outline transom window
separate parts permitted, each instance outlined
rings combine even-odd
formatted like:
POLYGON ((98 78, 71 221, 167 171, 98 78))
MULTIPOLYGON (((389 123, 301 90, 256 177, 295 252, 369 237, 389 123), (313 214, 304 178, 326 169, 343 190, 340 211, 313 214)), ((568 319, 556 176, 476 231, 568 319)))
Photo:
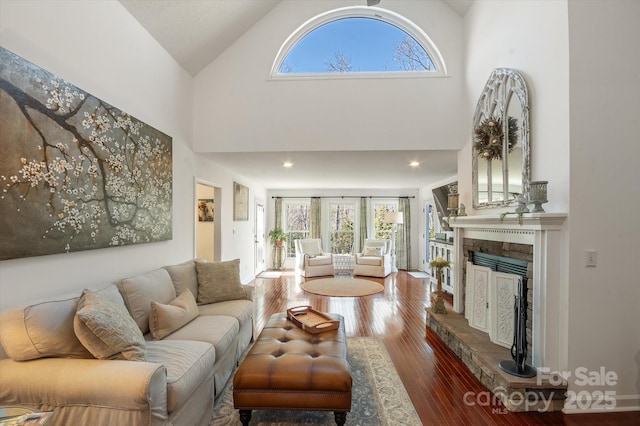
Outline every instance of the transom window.
POLYGON ((394 75, 412 75, 439 76, 447 74, 444 63, 438 50, 423 31, 404 17, 384 9, 357 6, 338 9, 317 16, 308 21, 295 31, 282 46, 274 62, 271 74, 273 78, 287 78, 321 76, 329 78, 333 76, 394 75))

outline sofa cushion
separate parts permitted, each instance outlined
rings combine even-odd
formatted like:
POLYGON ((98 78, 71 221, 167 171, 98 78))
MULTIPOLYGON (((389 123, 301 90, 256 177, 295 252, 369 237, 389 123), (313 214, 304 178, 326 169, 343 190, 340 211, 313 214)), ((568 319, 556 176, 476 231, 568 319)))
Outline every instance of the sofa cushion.
POLYGON ((383 264, 383 258, 378 256, 358 256, 357 259, 357 264, 363 265, 376 266, 382 266, 383 264))
POLYGON ((198 293, 198 281, 195 261, 193 259, 180 264, 167 266, 164 267, 168 272, 173 282, 175 288, 176 294, 182 294, 187 288, 195 297, 198 293))
POLYGON ((120 281, 118 285, 123 297, 128 310, 131 315, 143 333, 149 332, 149 315, 151 307, 151 301, 167 304, 176 298, 176 294, 174 286, 170 276, 167 270, 162 268, 151 271, 147 273, 124 279, 120 281))
POLYGON ((312 257, 308 257, 307 262, 306 260, 307 265, 312 266, 328 265, 332 264, 332 256, 330 255, 320 255, 312 257))
MULTIPOLYGON (((74 317, 76 313, 79 294, 65 295, 33 302, 28 305, 3 311, 0 315, 0 340, 7 356, 17 361, 22 361, 46 357, 85 358, 93 358, 92 354, 85 348, 75 334, 73 324, 74 317)), ((124 308, 124 303, 116 286, 112 284, 98 291, 102 296, 124 308)))
POLYGON ((89 290, 84 290, 78 302, 78 308, 73 324, 76 335, 85 347, 98 359, 124 359, 132 361, 146 361, 146 346, 144 337, 137 325, 128 312, 100 295, 89 290))
POLYGON ((210 262, 196 261, 196 268, 198 276, 198 292, 197 299, 198 303, 204 304, 213 303, 230 300, 244 299, 246 295, 240 280, 239 266, 240 262, 238 258, 233 260, 222 262, 210 262))
POLYGON ((205 342, 212 344, 215 348, 215 353, 218 358, 222 357, 228 351, 236 348, 231 348, 232 343, 239 332, 239 321, 235 318, 227 316, 201 315, 192 321, 173 333, 166 337, 165 340, 191 340, 205 342))
POLYGON ((190 397, 195 389, 212 373, 214 364, 216 360, 216 352, 212 345, 201 341, 167 340, 147 341, 147 361, 165 366, 167 373, 167 411, 171 413, 182 406, 190 397))
POLYGON ((172 333, 191 321, 199 315, 198 307, 195 298, 190 290, 186 289, 182 294, 168 304, 163 304, 151 301, 150 325, 149 323, 151 333, 154 339, 161 339, 172 333))
POLYGON ((245 326, 248 323, 253 324, 253 303, 248 300, 234 300, 232 301, 228 301, 205 305, 200 305, 199 307, 200 315, 219 315, 234 317, 239 321, 241 328, 245 326))

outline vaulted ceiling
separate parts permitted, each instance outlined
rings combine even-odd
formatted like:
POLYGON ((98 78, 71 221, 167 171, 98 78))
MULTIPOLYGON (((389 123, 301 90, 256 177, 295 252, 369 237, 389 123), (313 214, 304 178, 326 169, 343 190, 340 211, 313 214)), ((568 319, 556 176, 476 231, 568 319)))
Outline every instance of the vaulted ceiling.
MULTIPOLYGON (((456 174, 457 162, 456 151, 369 151, 356 152, 222 153, 207 155, 213 160, 270 188, 416 188, 456 174), (294 162, 294 167, 286 170, 280 166, 286 160, 294 162), (420 161, 421 165, 414 168, 408 166, 409 161, 420 161), (326 173, 329 165, 331 174, 326 173)), ((119 1, 188 73, 194 76, 230 46, 249 29, 279 4, 280 0, 121 0, 119 1)), ((442 1, 463 16, 475 0, 414 0, 419 1, 442 1)), ((384 7, 384 0, 378 6, 384 7)))
MULTIPOLYGON (((282 0, 119 0, 123 5, 174 58, 181 65, 193 76, 213 60, 282 0)), ((474 0, 441 0, 463 16, 474 0)), ((414 0, 418 1, 441 1, 439 0, 414 0)), ((384 7, 384 0, 378 5, 384 7)))

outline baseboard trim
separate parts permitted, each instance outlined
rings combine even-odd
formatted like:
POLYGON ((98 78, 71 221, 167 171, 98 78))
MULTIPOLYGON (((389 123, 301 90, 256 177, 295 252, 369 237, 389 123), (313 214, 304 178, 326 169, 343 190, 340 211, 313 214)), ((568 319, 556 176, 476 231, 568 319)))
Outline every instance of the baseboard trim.
POLYGON ((593 398, 590 396, 589 400, 585 401, 584 398, 579 404, 575 399, 571 402, 571 398, 566 398, 564 407, 561 411, 566 414, 580 414, 601 413, 624 412, 640 411, 640 395, 616 395, 611 397, 615 403, 615 405, 611 407, 611 402, 601 400, 600 398, 593 398), (584 408, 580 408, 580 404, 584 406, 584 408))

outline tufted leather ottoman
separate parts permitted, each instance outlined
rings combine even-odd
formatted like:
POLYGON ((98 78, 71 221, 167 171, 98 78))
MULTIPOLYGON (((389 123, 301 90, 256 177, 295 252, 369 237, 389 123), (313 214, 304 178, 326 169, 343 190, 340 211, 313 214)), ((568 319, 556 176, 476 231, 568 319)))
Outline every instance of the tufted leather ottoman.
POLYGON ((240 410, 240 419, 245 426, 249 424, 252 410, 292 410, 315 411, 334 411, 336 424, 344 425, 347 413, 351 408, 351 398, 352 380, 347 359, 347 348, 343 317, 336 314, 329 314, 332 318, 340 320, 340 327, 336 330, 315 334, 307 333, 289 321, 285 313, 279 313, 271 316, 261 333, 236 372, 233 382, 234 407, 240 410))

